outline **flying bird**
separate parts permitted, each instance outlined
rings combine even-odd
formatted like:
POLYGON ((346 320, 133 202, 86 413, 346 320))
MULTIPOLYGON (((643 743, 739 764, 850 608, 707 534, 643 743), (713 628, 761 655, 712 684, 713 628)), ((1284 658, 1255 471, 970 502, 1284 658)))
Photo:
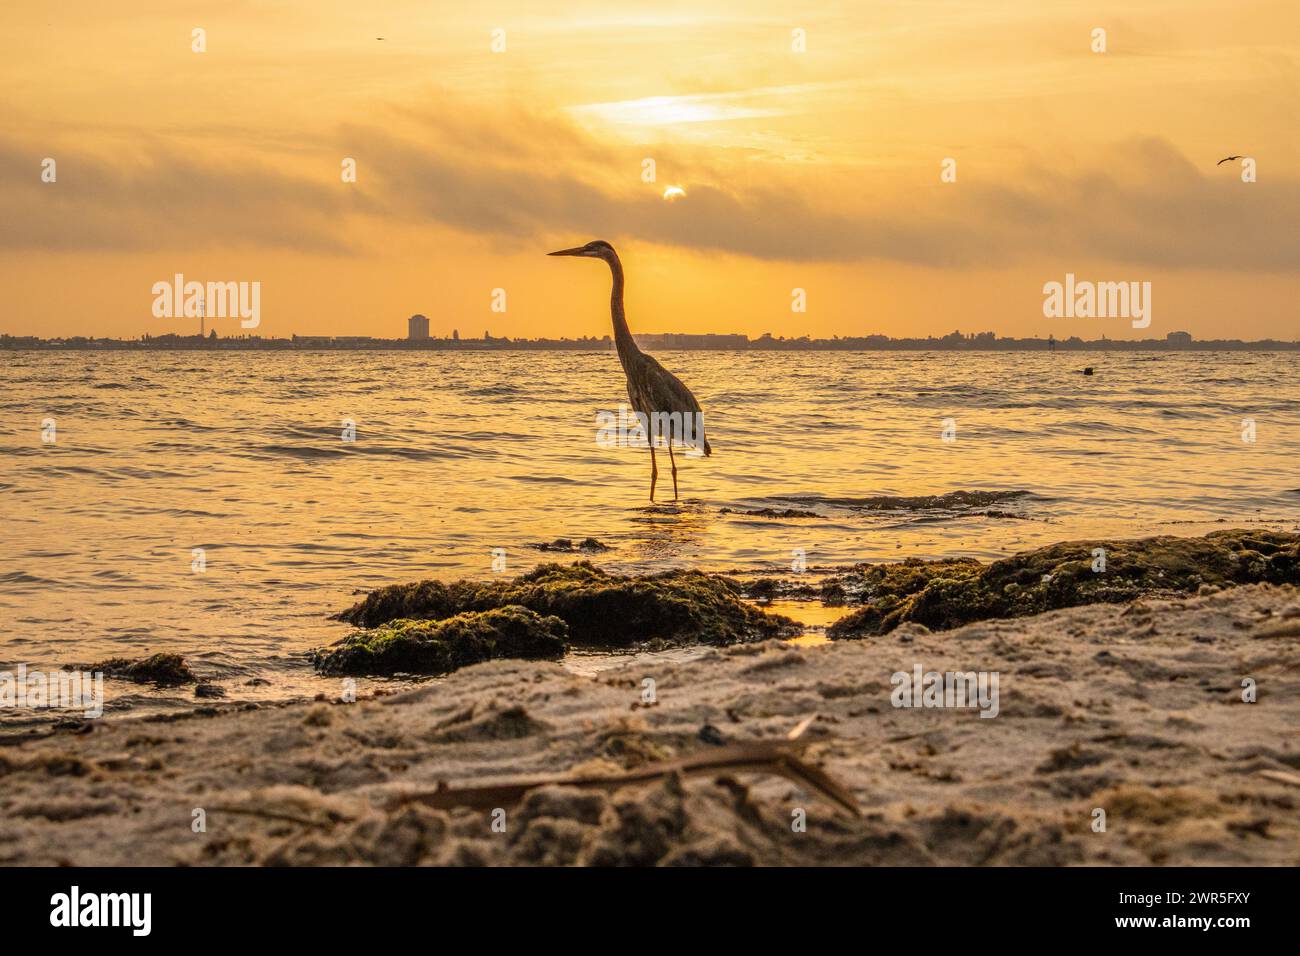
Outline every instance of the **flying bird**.
POLYGON ((1221 165, 1226 162, 1237 160, 1244 158, 1243 156, 1237 155, 1232 155, 1222 159, 1216 163, 1216 166, 1221 165))
POLYGON ((684 384, 652 357, 640 350, 634 341, 625 317, 623 298, 624 274, 618 255, 608 241, 594 240, 585 245, 548 253, 553 256, 571 256, 601 259, 610 267, 612 275, 611 314, 616 348, 625 374, 630 402, 634 410, 645 416, 652 464, 650 499, 653 503, 658 473, 655 452, 655 437, 664 437, 669 451, 675 501, 678 497, 677 472, 672 444, 674 439, 702 450, 705 456, 711 456, 711 448, 704 433, 702 408, 696 398, 684 384))

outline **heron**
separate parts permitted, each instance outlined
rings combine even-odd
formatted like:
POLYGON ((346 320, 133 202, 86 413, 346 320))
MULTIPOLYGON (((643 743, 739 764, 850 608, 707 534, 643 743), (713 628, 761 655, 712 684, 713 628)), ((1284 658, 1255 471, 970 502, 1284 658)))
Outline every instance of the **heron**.
POLYGON ((594 240, 582 246, 550 252, 550 256, 570 256, 602 259, 612 272, 611 314, 616 348, 625 374, 631 406, 645 423, 651 459, 650 501, 654 500, 658 472, 655 451, 655 436, 665 437, 669 453, 675 501, 678 497, 677 472, 673 450, 674 439, 701 450, 705 456, 711 456, 711 447, 704 433, 702 408, 690 389, 651 356, 643 352, 634 341, 626 320, 623 301, 624 275, 620 259, 611 244, 603 240, 594 240))

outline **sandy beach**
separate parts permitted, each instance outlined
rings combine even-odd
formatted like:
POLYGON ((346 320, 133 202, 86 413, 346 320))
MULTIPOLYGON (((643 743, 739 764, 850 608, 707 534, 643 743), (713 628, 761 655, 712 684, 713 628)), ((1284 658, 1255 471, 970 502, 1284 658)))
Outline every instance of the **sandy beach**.
POLYGON ((402 693, 274 706, 213 704, 182 715, 100 719, 7 738, 0 750, 0 863, 53 865, 440 864, 1296 865, 1300 860, 1300 590, 1260 583, 1181 597, 1087 606, 933 632, 911 621, 873 638, 806 646, 777 639, 710 649, 691 663, 634 664, 583 677, 551 661, 489 660, 402 693), (432 808, 393 800, 438 787, 619 773, 748 741, 775 741, 815 714, 800 742, 802 756, 848 790, 861 811, 856 817, 812 788, 770 773, 674 774, 607 792, 550 784, 498 809, 432 808), (895 675, 919 668, 927 672, 997 672, 999 693, 995 718, 970 707, 894 707, 895 675))

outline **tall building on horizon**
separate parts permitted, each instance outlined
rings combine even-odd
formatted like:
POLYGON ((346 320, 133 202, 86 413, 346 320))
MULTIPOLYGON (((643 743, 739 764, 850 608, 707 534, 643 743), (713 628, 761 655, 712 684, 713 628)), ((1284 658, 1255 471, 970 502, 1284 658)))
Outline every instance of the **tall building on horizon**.
POLYGON ((408 320, 408 340, 427 340, 429 337, 429 322, 428 318, 421 314, 414 314, 408 320))

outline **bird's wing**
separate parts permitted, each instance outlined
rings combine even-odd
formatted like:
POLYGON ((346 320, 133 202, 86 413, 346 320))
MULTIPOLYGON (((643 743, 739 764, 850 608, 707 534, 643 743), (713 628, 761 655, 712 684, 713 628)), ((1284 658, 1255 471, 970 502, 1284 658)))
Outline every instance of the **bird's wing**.
POLYGON ((651 356, 643 354, 644 370, 641 376, 646 397, 650 403, 650 411, 693 413, 702 413, 701 406, 689 388, 651 356))
POLYGON ((670 423, 671 438, 682 440, 697 447, 708 457, 713 452, 705 435, 702 408, 690 389, 653 358, 643 353, 634 374, 629 374, 629 395, 635 388, 646 407, 638 410, 652 413, 657 412, 679 413, 684 419, 679 423, 670 423))

